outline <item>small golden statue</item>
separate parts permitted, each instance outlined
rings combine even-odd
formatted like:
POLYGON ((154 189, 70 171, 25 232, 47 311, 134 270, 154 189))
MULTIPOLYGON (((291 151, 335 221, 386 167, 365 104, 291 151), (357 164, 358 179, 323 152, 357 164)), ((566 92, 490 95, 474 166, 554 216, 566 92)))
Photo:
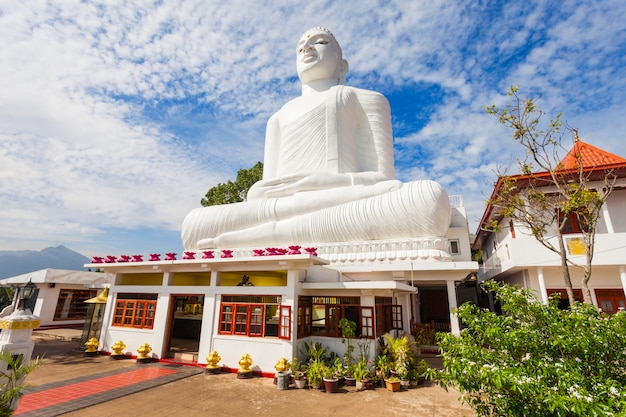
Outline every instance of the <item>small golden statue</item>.
POLYGON ((289 370, 290 366, 288 359, 284 358, 280 358, 274 367, 277 372, 284 372, 288 370, 289 370))
POLYGON ((240 379, 245 379, 252 378, 252 371, 250 368, 253 362, 250 355, 245 353, 239 361, 240 368, 237 373, 237 378, 240 379))
POLYGON ((125 343, 123 341, 119 340, 111 346, 112 351, 111 358, 114 359, 122 359, 126 357, 126 356, 123 351, 126 347, 125 343))
POLYGON ((144 343, 136 350, 139 354, 137 358, 137 362, 140 363, 150 362, 151 358, 148 356, 152 349, 148 343, 144 343))
POLYGON ((99 340, 96 338, 90 338, 85 344, 86 348, 85 352, 85 356, 96 356, 98 352, 97 353, 97 349, 99 345, 99 340))
POLYGON ((220 366, 218 364, 221 359, 217 351, 214 350, 207 355, 206 360, 207 360, 207 364, 205 372, 211 374, 216 374, 221 372, 220 366))

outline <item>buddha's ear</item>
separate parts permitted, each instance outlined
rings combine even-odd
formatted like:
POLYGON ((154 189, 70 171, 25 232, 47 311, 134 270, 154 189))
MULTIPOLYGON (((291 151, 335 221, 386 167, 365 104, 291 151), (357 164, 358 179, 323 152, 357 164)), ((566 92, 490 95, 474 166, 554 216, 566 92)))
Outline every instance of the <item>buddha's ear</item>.
POLYGON ((339 83, 343 85, 345 83, 347 72, 348 74, 349 66, 347 60, 343 59, 341 60, 340 66, 339 83))

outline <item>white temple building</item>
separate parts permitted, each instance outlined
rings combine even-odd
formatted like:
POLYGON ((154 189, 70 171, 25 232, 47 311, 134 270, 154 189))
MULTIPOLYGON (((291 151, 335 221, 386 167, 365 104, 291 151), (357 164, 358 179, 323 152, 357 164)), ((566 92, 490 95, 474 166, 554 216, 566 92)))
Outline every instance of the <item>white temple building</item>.
POLYGON ((118 340, 124 341, 131 355, 142 343, 149 343, 154 358, 180 357, 202 363, 210 351, 217 350, 225 366, 236 368, 238 360, 247 352, 251 355, 257 370, 271 372, 277 359, 297 357, 305 342, 320 341, 340 355, 344 349, 337 324, 343 316, 356 322, 359 337, 370 340, 372 355, 376 350, 378 337, 390 331, 410 332, 412 324, 436 322, 438 328, 459 332, 459 324, 452 311, 459 303, 456 289, 468 275, 477 270, 478 265, 471 261, 468 229, 462 200, 457 197, 452 226, 447 237, 451 253, 448 259, 431 259, 423 242, 407 240, 356 243, 352 246, 319 246, 317 255, 304 252, 257 256, 249 249, 234 250, 231 257, 222 258, 222 251, 213 251, 213 258, 205 258, 211 251, 189 253, 186 259, 151 261, 95 263, 87 266, 101 268, 115 276, 109 292, 100 349, 106 351, 118 340), (194 352, 186 357, 183 352, 194 352))
POLYGON ((180 357, 202 364, 210 351, 217 351, 226 367, 235 368, 243 354, 251 354, 254 371, 271 373, 278 359, 300 356, 305 341, 319 341, 341 356, 344 348, 337 322, 344 317, 357 323, 357 335, 374 359, 380 336, 388 332, 407 333, 418 323, 431 323, 441 330, 459 332, 459 324, 452 311, 472 293, 457 288, 479 268, 472 262, 466 213, 461 196, 449 197, 438 183, 429 180, 403 183, 395 179, 390 110, 386 99, 380 94, 343 85, 348 67, 333 33, 323 28, 314 28, 304 33, 297 45, 297 67, 303 94, 287 103, 269 119, 266 134, 263 179, 251 187, 246 202, 193 209, 182 225, 183 254, 95 258, 88 267, 101 269, 116 276, 111 285, 99 349, 111 352, 111 345, 121 339, 131 355, 144 343, 151 345, 153 358, 180 357))
MULTIPOLYGON (((580 155, 584 172, 589 178, 588 186, 592 189, 603 190, 605 186, 602 176, 611 171, 615 176, 615 183, 602 209, 597 225, 592 266, 592 277, 588 283, 593 303, 608 315, 626 307, 626 215, 626 159, 593 146, 577 139, 574 146, 561 162, 564 169, 575 169, 580 155)), ((546 301, 551 294, 560 293, 563 305, 568 304, 560 257, 543 246, 534 238, 524 225, 503 216, 489 205, 484 213, 476 235, 474 247, 482 250, 484 262, 479 272, 479 281, 492 279, 533 289, 540 300, 546 301), (497 233, 484 227, 495 219, 504 226, 497 233)), ((570 215, 566 226, 563 231, 565 248, 570 261, 578 265, 585 265, 586 246, 582 245, 581 227, 574 215, 570 215)), ((583 270, 573 265, 569 267, 575 298, 579 301, 583 300, 581 281, 583 276, 583 270)), ((496 195, 503 182, 501 178, 496 184, 492 196, 496 195)), ((524 175, 517 175, 518 183, 524 184, 524 175)))

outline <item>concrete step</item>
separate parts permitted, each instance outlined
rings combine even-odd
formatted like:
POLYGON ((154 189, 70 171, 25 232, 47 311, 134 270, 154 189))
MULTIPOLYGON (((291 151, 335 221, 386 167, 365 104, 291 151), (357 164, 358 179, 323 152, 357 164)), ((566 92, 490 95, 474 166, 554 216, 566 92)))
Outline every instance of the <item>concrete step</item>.
POLYGON ((173 355, 173 358, 179 361, 189 362, 193 362, 197 363, 198 359, 198 353, 196 352, 178 352, 173 355))

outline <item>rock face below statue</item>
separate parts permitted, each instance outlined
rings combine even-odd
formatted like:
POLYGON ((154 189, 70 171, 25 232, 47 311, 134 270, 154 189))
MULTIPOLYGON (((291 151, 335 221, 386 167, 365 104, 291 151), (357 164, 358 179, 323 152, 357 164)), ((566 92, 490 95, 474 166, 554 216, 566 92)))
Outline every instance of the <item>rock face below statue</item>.
MULTIPOLYGON (((181 230, 184 250, 223 248, 246 248, 295 245, 325 247, 334 243, 344 248, 364 242, 425 242, 418 250, 436 250, 440 257, 447 255, 446 233, 450 224, 450 204, 447 194, 438 183, 431 181, 400 182, 394 178, 393 145, 389 104, 382 94, 342 85, 348 67, 339 45, 331 32, 323 28, 312 28, 299 39, 297 50, 297 67, 302 86, 302 96, 290 101, 269 119, 266 131, 263 179, 252 186, 246 202, 194 209, 185 219, 181 230)), ((357 253, 366 254, 377 251, 362 250, 357 253)))

